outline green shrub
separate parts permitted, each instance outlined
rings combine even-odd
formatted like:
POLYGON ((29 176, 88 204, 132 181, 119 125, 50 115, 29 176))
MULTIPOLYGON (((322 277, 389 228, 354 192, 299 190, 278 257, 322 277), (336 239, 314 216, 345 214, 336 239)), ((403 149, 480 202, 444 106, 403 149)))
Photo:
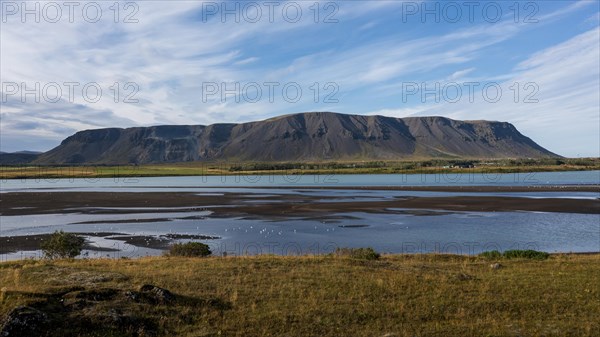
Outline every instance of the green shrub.
POLYGON ((548 258, 550 254, 546 252, 537 251, 533 250, 508 250, 501 253, 496 250, 488 251, 480 253, 479 256, 490 259, 498 259, 502 257, 508 259, 518 258, 527 259, 531 259, 544 260, 548 258))
POLYGON ((544 260, 548 258, 550 254, 546 252, 537 251, 533 250, 508 250, 503 253, 503 257, 508 258, 506 259, 516 258, 533 259, 544 260))
POLYGON ((497 259, 502 257, 502 255, 499 251, 495 250, 491 251, 486 251, 479 254, 479 256, 490 259, 497 259))
POLYGON ((369 260, 376 260, 380 258, 380 254, 376 252, 373 248, 368 247, 366 248, 337 248, 334 253, 338 256, 347 256, 354 259, 369 260))
POLYGON ((203 257, 211 255, 212 253, 208 245, 198 242, 189 242, 185 243, 177 243, 172 245, 168 251, 168 255, 173 256, 196 257, 203 257))
POLYGON ((62 231, 55 231, 47 241, 42 242, 41 247, 45 257, 49 259, 64 258, 73 258, 81 254, 85 240, 84 238, 71 233, 66 233, 62 231))

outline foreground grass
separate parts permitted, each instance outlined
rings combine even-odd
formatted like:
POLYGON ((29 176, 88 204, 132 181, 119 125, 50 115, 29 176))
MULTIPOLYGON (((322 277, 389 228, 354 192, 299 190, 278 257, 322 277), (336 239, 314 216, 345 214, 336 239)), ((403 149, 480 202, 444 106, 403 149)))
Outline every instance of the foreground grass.
MULTIPOLYGON (((0 264, 0 314, 5 315, 16 306, 35 302, 69 287, 82 286, 86 289, 135 289, 143 284, 151 284, 168 289, 183 299, 169 305, 146 305, 117 302, 112 304, 121 310, 135 313, 155 323, 160 336, 475 336, 598 336, 600 329, 598 318, 600 311, 600 255, 555 255, 546 260, 502 260, 503 269, 490 269, 491 260, 477 257, 438 255, 391 255, 372 261, 329 256, 283 257, 270 256, 211 258, 184 258, 160 257, 131 260, 109 260, 105 259, 46 261, 20 261, 0 264)), ((126 330, 87 331, 73 323, 64 324, 56 323, 49 335, 115 336, 144 335, 138 331, 126 330)), ((111 307, 109 303, 100 308, 111 307)))
POLYGON ((210 163, 200 162, 146 165, 98 166, 31 166, 25 165, 0 167, 0 179, 90 178, 145 177, 174 176, 255 175, 326 175, 349 174, 478 174, 571 171, 600 170, 600 158, 584 158, 572 159, 564 158, 562 159, 531 159, 509 160, 474 160, 458 161, 434 160, 412 161, 341 162, 301 163, 234 163, 222 162, 210 163), (459 167, 466 163, 475 167, 459 167))

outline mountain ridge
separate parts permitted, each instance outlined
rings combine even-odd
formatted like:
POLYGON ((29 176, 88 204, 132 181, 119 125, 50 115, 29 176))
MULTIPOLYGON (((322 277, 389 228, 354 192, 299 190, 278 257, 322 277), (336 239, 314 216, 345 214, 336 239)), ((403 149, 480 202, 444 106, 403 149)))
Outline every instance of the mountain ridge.
POLYGON ((80 131, 62 141, 59 146, 38 156, 33 162, 39 164, 139 164, 194 161, 217 161, 221 160, 274 162, 279 161, 366 160, 394 160, 416 158, 525 158, 561 157, 537 145, 534 141, 523 135, 511 123, 495 121, 461 121, 438 116, 396 118, 377 115, 373 116, 343 114, 330 112, 312 112, 285 115, 247 123, 221 123, 206 125, 164 125, 145 127, 95 129, 80 131))
POLYGON ((0 165, 9 165, 26 164, 31 162, 37 159, 42 152, 32 151, 19 151, 15 152, 0 152, 0 165))

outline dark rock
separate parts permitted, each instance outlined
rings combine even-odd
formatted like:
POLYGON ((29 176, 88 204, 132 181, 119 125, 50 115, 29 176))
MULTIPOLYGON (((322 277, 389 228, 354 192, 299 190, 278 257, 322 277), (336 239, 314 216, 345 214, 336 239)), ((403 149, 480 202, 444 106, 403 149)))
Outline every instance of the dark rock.
POLYGON ((132 301, 137 302, 140 298, 140 297, 139 293, 132 291, 126 291, 124 294, 126 298, 132 301))
POLYGON ((0 330, 0 336, 4 337, 15 336, 34 336, 39 335, 42 327, 48 322, 48 318, 46 314, 37 309, 25 306, 19 306, 10 312, 0 330))
POLYGON ((142 318, 128 312, 126 313, 120 308, 102 308, 98 307, 86 312, 82 319, 88 322, 90 326, 100 326, 118 331, 128 331, 132 332, 131 336, 154 336, 156 333, 156 324, 148 319, 142 318))
POLYGON ((457 275, 457 279, 461 281, 466 281, 474 279, 475 278, 471 275, 464 273, 460 273, 457 275))
POLYGON ((106 301, 111 300, 116 297, 119 291, 115 289, 106 288, 108 289, 97 289, 77 292, 75 295, 75 298, 80 299, 92 301, 106 301))
POLYGON ((169 303, 175 300, 175 296, 169 291, 165 289, 152 285, 147 284, 140 287, 140 292, 146 295, 150 295, 148 296, 157 303, 164 304, 169 303))
POLYGON ((123 315, 121 311, 115 308, 110 308, 106 314, 105 316, 115 324, 117 325, 122 324, 126 321, 126 319, 123 315))

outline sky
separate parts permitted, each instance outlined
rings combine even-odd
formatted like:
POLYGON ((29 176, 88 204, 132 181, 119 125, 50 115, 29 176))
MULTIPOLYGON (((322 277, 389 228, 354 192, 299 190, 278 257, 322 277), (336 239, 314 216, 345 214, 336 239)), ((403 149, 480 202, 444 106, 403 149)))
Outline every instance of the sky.
POLYGON ((290 113, 320 111, 400 117, 433 115, 465 120, 494 120, 512 122, 521 132, 549 150, 567 157, 600 156, 600 1, 483 1, 479 2, 389 1, 125 1, 65 2, 0 0, 0 151, 9 152, 24 150, 47 151, 77 131, 96 128, 183 124, 235 123, 259 120, 290 113))

